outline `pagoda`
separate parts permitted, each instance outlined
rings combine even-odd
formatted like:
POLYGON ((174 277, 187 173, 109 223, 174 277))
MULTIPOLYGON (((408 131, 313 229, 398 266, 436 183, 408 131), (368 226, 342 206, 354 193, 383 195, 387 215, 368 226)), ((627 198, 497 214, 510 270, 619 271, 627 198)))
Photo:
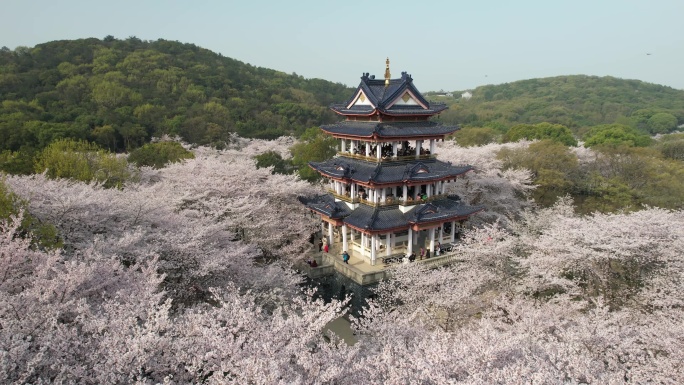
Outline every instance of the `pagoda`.
POLYGON ((310 198, 299 198, 307 207, 321 218, 323 235, 330 245, 334 245, 373 266, 380 260, 395 255, 415 255, 421 247, 434 253, 436 243, 454 243, 456 234, 468 218, 484 208, 465 205, 457 195, 446 194, 450 183, 474 168, 468 165, 455 165, 437 160, 435 156, 435 143, 458 130, 459 126, 445 126, 429 119, 448 109, 447 105, 428 102, 415 87, 411 75, 403 71, 399 79, 391 79, 389 63, 387 58, 384 79, 377 79, 368 73, 363 73, 359 86, 344 104, 333 104, 330 109, 346 119, 338 123, 320 127, 324 132, 339 140, 339 151, 336 157, 322 162, 312 162, 308 164, 325 178, 329 184, 329 193, 310 198))

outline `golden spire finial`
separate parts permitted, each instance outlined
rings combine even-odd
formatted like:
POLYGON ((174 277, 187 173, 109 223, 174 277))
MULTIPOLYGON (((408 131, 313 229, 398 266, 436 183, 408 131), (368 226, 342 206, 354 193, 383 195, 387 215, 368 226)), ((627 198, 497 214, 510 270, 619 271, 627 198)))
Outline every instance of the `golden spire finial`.
POLYGON ((388 57, 386 60, 385 80, 385 86, 388 86, 390 81, 391 74, 390 73, 390 67, 389 69, 390 62, 388 57))

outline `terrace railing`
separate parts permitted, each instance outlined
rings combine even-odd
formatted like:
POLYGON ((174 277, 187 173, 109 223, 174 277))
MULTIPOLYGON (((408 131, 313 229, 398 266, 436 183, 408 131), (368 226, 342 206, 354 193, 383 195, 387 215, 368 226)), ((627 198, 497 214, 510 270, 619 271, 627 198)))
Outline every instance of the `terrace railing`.
MULTIPOLYGON (((417 156, 415 155, 401 156, 393 157, 382 157, 379 161, 383 162, 413 161, 418 160, 431 159, 435 158, 437 154, 422 154, 417 156)), ((377 156, 367 156, 359 154, 355 154, 348 152, 337 152, 337 155, 350 158, 373 162, 378 162, 377 156)))

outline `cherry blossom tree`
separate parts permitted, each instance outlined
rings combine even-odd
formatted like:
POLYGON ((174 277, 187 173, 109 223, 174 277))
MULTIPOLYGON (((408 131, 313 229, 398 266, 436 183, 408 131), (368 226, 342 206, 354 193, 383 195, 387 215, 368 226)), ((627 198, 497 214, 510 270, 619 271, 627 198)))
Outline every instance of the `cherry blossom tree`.
POLYGON ((529 142, 508 143, 504 145, 496 144, 474 147, 459 147, 454 141, 438 142, 438 159, 456 164, 469 164, 475 167, 474 171, 452 183, 448 192, 461 195, 465 202, 475 205, 482 205, 486 206, 486 211, 472 218, 473 223, 500 221, 503 225, 510 219, 516 218, 521 212, 533 205, 529 195, 534 188, 530 171, 525 169, 511 169, 502 171, 502 162, 496 158, 496 153, 503 148, 523 148, 529 145, 529 142))
MULTIPOLYGON (((452 187, 467 201, 489 205, 485 219, 463 234, 450 264, 432 270, 418 263, 397 266, 359 317, 350 317, 358 342, 350 347, 334 337, 326 341, 321 332, 325 325, 345 313, 346 300, 323 301, 311 290, 303 290, 301 278, 288 267, 307 246, 307 235, 318 227, 295 198, 318 190, 294 176, 271 175, 269 169, 257 169, 251 156, 267 150, 285 154, 291 139, 271 142, 235 138, 228 150, 194 148, 195 158, 157 170, 140 169, 139 179, 120 190, 62 180, 49 180, 42 175, 6 177, 7 186, 28 202, 26 209, 37 219, 57 227, 65 248, 44 251, 17 225, 19 216, 0 225, 0 378, 3 383, 377 384, 642 383, 678 384, 684 379, 684 315, 683 212, 651 208, 629 213, 578 215, 567 198, 549 208, 537 209, 528 202, 529 174, 525 170, 502 171, 493 154, 500 145, 462 149, 448 142, 441 145, 439 156, 446 161, 475 164, 478 168, 452 187)), ((579 156, 590 160, 589 151, 579 156)))

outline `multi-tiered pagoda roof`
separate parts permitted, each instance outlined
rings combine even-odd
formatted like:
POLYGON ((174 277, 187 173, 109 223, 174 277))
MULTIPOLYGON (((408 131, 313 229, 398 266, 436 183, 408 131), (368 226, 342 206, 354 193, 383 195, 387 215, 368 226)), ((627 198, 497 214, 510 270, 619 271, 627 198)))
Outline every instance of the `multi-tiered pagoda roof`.
POLYGON ((434 248, 436 239, 441 240, 444 235, 446 225, 452 229, 449 235, 453 242, 456 223, 461 223, 484 207, 465 205, 459 197, 449 191, 449 184, 474 168, 468 165, 455 165, 435 159, 435 143, 458 130, 458 126, 445 126, 429 119, 448 108, 445 104, 432 103, 425 99, 415 86, 411 75, 403 71, 400 79, 391 79, 388 60, 384 79, 377 79, 365 72, 355 92, 345 103, 332 105, 331 110, 345 117, 345 121, 320 127, 324 132, 340 140, 340 151, 336 157, 322 162, 312 162, 308 165, 329 180, 331 190, 329 194, 299 199, 328 225, 328 237, 332 243, 333 228, 338 228, 341 234, 343 247, 361 255, 374 264, 379 245, 384 245, 387 255, 401 247, 410 255, 414 246, 434 248), (425 242, 426 232, 430 238, 429 246, 416 244, 425 242))
POLYGON ((398 79, 377 79, 365 72, 361 78, 361 83, 351 98, 345 104, 332 104, 331 109, 335 112, 346 117, 371 116, 378 114, 389 117, 399 117, 426 118, 442 112, 448 107, 444 104, 429 103, 422 95, 413 84, 413 78, 408 74, 402 71, 402 77, 398 79))

